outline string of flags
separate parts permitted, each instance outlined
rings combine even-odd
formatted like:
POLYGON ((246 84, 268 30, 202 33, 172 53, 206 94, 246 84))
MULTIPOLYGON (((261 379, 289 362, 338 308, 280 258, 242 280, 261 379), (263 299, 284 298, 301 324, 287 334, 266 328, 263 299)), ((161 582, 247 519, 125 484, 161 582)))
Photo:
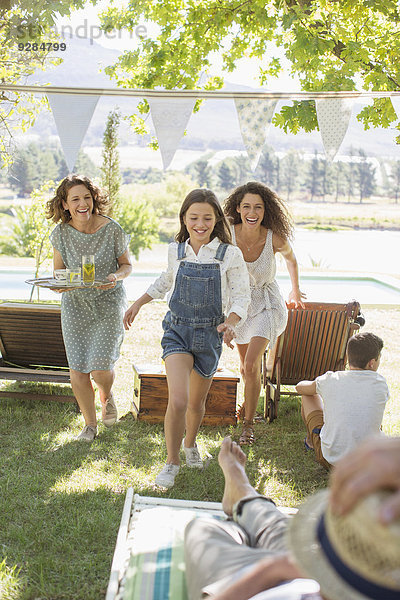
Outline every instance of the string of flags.
MULTIPOLYGON (((74 95, 73 89, 65 88, 65 93, 51 92, 48 87, 39 89, 45 92, 49 102, 68 168, 72 173, 82 143, 101 95, 120 95, 121 90, 99 90, 79 88, 79 92, 74 95)), ((197 98, 202 97, 202 93, 196 90, 191 94, 185 94, 178 90, 171 90, 169 95, 165 90, 157 92, 153 90, 124 90, 141 96, 148 101, 153 124, 160 150, 164 169, 168 168, 171 163, 188 124, 197 98)), ((286 94, 285 93, 256 93, 230 93, 235 105, 242 137, 250 161, 251 169, 255 170, 266 142, 268 130, 271 124, 278 98, 285 97, 295 99, 307 95, 303 93, 286 94)), ((333 161, 345 137, 351 116, 354 100, 361 96, 389 96, 398 119, 400 119, 400 93, 342 93, 314 93, 318 124, 327 160, 333 161)), ((221 93, 214 92, 214 97, 224 97, 221 93)), ((10 90, 18 86, 7 86, 10 90)), ((25 86, 30 92, 33 87, 25 86)), ((309 93, 307 99, 313 98, 309 93)))

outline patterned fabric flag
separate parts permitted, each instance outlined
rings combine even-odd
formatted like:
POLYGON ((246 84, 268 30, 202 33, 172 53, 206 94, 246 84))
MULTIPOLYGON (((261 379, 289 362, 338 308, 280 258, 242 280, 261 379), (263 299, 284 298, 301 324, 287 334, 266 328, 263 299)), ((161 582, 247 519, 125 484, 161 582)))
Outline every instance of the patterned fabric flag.
POLYGON ((242 138, 250 160, 251 169, 254 171, 257 167, 266 138, 267 132, 272 120, 273 115, 277 101, 265 99, 247 99, 235 98, 235 102, 242 138))
POLYGON ((80 148, 100 96, 85 95, 55 94, 48 93, 47 97, 50 104, 60 141, 65 157, 69 172, 73 171, 80 148))
POLYGON ((329 98, 315 99, 318 123, 326 156, 332 162, 338 151, 347 131, 349 122, 351 115, 353 103, 352 99, 329 98))
POLYGON ((196 101, 196 98, 163 98, 147 97, 150 107, 151 115, 161 153, 164 169, 167 169, 173 158, 191 115, 196 101))
POLYGON ((391 99, 392 105, 394 109, 399 120, 400 120, 400 96, 393 96, 389 99, 391 99))

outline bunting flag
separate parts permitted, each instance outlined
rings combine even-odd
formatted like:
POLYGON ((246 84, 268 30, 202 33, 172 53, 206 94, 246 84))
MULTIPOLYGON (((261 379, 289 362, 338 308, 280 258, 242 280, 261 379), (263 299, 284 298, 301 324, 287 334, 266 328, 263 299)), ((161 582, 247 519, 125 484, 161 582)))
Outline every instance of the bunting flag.
POLYGON ((259 161, 263 147, 265 143, 269 126, 270 126, 277 101, 265 99, 248 99, 234 98, 242 137, 250 162, 251 169, 255 171, 259 161))
POLYGON ((394 109, 399 120, 400 120, 400 96, 391 96, 391 99, 392 105, 394 109))
POLYGON ((100 96, 90 95, 81 95, 75 96, 68 94, 49 94, 48 92, 47 96, 52 112, 69 172, 73 171, 80 148, 100 96))
POLYGON ((174 99, 149 97, 146 99, 150 106, 151 115, 162 157, 163 168, 167 169, 171 162, 182 138, 196 102, 196 98, 172 98, 174 99))
POLYGON ((318 123, 327 159, 333 161, 338 151, 347 131, 349 122, 351 115, 353 103, 352 99, 329 98, 331 99, 315 99, 318 123))

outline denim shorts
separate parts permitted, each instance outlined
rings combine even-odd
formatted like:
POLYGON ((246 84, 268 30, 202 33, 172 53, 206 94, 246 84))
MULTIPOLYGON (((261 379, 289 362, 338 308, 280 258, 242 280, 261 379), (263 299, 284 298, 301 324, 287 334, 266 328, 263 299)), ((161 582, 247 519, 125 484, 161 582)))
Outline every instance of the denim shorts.
POLYGON ((164 361, 167 356, 172 354, 183 353, 192 355, 194 362, 193 367, 203 378, 210 378, 215 374, 222 351, 222 344, 223 334, 218 332, 216 326, 175 323, 169 311, 164 318, 162 325, 164 332, 161 342, 163 350, 162 357, 164 361))

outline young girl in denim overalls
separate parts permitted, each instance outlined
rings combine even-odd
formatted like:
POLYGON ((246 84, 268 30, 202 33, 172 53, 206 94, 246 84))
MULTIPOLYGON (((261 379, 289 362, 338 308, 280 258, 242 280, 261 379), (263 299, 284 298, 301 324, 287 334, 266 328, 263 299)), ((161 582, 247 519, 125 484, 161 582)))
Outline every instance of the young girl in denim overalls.
POLYGON ((215 194, 208 189, 196 189, 187 194, 179 213, 181 227, 175 242, 169 245, 168 268, 130 308, 124 315, 124 326, 128 329, 142 306, 156 298, 161 299, 168 292, 168 311, 163 321, 164 334, 161 342, 165 364, 169 395, 164 424, 167 452, 167 462, 156 478, 156 484, 165 487, 171 487, 179 470, 181 445, 184 450, 188 467, 202 468, 203 464, 196 443, 196 436, 205 412, 205 402, 222 350, 222 341, 232 348, 232 341, 235 336, 234 326, 246 316, 247 307, 250 301, 249 277, 241 251, 232 245, 230 229, 215 194))

